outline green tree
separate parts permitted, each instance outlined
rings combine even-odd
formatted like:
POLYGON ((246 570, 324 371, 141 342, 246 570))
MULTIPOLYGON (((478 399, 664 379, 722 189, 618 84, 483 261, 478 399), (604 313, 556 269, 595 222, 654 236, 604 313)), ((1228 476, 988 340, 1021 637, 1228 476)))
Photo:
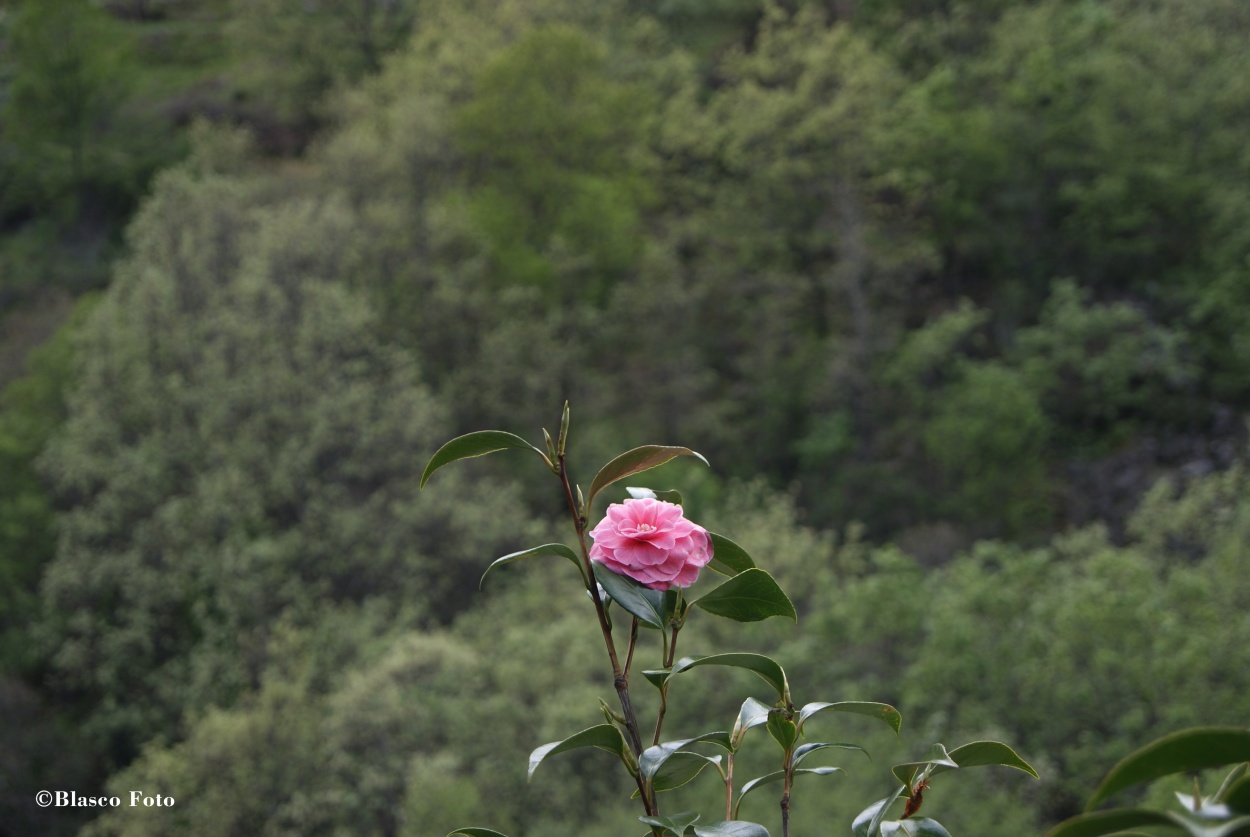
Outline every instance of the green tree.
MULTIPOLYGON (((67 424, 45 455, 42 466, 61 508, 59 548, 42 581, 47 618, 41 629, 58 682, 86 696, 92 706, 86 732, 123 763, 148 736, 177 729, 184 712, 216 703, 226 706, 266 670, 272 624, 283 616, 302 626, 333 610, 368 604, 379 623, 430 624, 458 612, 457 595, 475 585, 480 556, 501 550, 494 527, 470 501, 417 502, 411 452, 427 450, 444 419, 442 407, 422 384, 413 357, 379 342, 370 308, 334 278, 350 272, 351 220, 334 204, 298 202, 262 211, 256 193, 227 177, 167 174, 131 230, 132 255, 84 328, 67 424)), ((486 481, 479 489, 504 499, 508 491, 486 481)))

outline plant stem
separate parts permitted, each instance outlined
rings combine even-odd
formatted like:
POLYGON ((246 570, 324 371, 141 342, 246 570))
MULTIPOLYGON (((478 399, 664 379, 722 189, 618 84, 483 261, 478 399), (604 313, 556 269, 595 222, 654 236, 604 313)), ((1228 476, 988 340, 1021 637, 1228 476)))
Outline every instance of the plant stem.
MULTIPOLYGON (((668 681, 666 680, 660 689, 660 704, 658 709, 656 725, 653 736, 652 747, 659 744, 661 732, 666 713, 667 701, 668 681)), ((665 668, 671 669, 675 661, 675 655, 677 638, 680 628, 678 624, 673 624, 669 643, 663 654, 663 664, 665 668)))
MULTIPOLYGON (((587 588, 594 605, 613 672, 614 684, 625 720, 626 732, 635 757, 640 757, 643 750, 637 718, 633 708, 628 686, 628 669, 622 669, 617 654, 611 627, 608 621, 604 604, 599 594, 589 555, 586 539, 588 521, 576 502, 568 473, 565 453, 561 451, 557 455, 558 473, 563 486, 567 504, 574 523, 587 580, 587 588)), ((649 789, 640 775, 636 779, 647 816, 654 816, 658 813, 653 792, 649 793, 649 789)))
POLYGON ((726 759, 725 788, 725 803, 726 807, 725 820, 729 821, 733 820, 732 802, 733 788, 733 770, 735 753, 729 752, 726 759))

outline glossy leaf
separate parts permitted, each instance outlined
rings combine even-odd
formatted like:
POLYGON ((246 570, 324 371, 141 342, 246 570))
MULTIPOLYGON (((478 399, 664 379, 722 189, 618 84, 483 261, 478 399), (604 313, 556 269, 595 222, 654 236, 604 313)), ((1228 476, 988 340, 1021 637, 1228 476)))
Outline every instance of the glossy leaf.
POLYGON ((1113 810, 1082 814, 1064 821, 1047 833, 1047 837, 1097 837, 1119 833, 1136 827, 1161 827, 1181 833, 1188 831, 1183 821, 1169 814, 1141 809, 1117 809, 1113 810))
POLYGON ((1220 787, 1212 798, 1219 801, 1226 801, 1226 797, 1232 792, 1233 788, 1247 778, 1247 770, 1250 769, 1250 763, 1243 762, 1236 765, 1231 769, 1222 782, 1220 787))
POLYGON ((699 742, 710 742, 728 750, 728 733, 721 731, 714 731, 692 738, 669 741, 647 748, 639 758, 639 768, 644 778, 649 779, 653 777, 659 769, 668 759, 688 745, 699 742))
POLYGON ((662 628, 665 623, 665 593, 648 588, 627 577, 614 573, 599 562, 592 562, 592 570, 597 580, 609 597, 630 614, 639 618, 642 623, 655 628, 662 628))
MULTIPOLYGON (((961 769, 982 766, 1004 766, 1014 768, 1027 773, 1035 778, 1040 778, 1036 770, 1010 747, 1000 742, 987 740, 974 742, 963 745, 950 752, 949 756, 961 769)), ((945 765, 938 765, 933 771, 932 776, 953 768, 945 765)))
POLYGON ((1092 795, 1085 809, 1091 811, 1111 796, 1126 788, 1173 774, 1199 770, 1250 761, 1250 730, 1230 727, 1211 727, 1184 730, 1161 738, 1130 754, 1113 767, 1092 795))
POLYGON ((785 718, 783 714, 779 712, 769 714, 767 725, 768 730, 770 734, 784 750, 789 751, 797 740, 799 734, 797 726, 792 720, 785 718))
POLYGON ((784 616, 797 621, 797 614, 792 603, 773 578, 764 570, 754 568, 744 570, 690 604, 715 615, 741 622, 761 621, 774 616, 784 616))
POLYGON ((860 701, 843 701, 841 702, 815 702, 807 704, 800 710, 798 723, 801 729, 809 718, 821 712, 844 712, 862 715, 879 719, 891 727, 897 734, 901 728, 902 721, 900 713, 892 706, 883 703, 860 701))
POLYGON ((550 468, 551 463, 546 454, 515 434, 502 431, 478 431, 454 438, 438 449, 427 464, 420 481, 420 488, 424 486, 434 472, 443 466, 462 459, 475 457, 511 448, 528 449, 538 454, 550 468))
MULTIPOLYGON (((735 807, 735 812, 745 796, 756 788, 782 781, 785 775, 784 771, 777 771, 755 778, 744 784, 735 807)), ((793 775, 812 775, 825 776, 843 772, 840 768, 832 767, 820 767, 807 769, 796 769, 793 775)))
POLYGON ((671 670, 667 669, 655 669, 653 670, 645 670, 641 672, 645 679, 658 689, 663 687, 671 675, 671 670))
POLYGON ((582 731, 562 741, 546 744, 534 750, 529 757, 527 779, 531 778, 539 765, 549 756, 577 749, 592 747, 604 750, 619 756, 623 755, 626 746, 621 734, 615 725, 603 724, 582 731))
POLYGON ((826 743, 816 742, 802 745, 795 749, 793 755, 793 764, 797 766, 807 755, 818 750, 830 748, 857 751, 869 756, 866 750, 856 745, 837 743, 826 743))
POLYGON ((487 828, 475 827, 467 827, 449 833, 446 837, 454 837, 457 835, 466 835, 466 837, 507 837, 501 833, 487 828))
POLYGON ((686 447, 647 445, 633 449, 622 454, 611 461, 598 472, 592 481, 587 499, 587 508, 593 503, 597 494, 609 485, 637 473, 656 467, 682 455, 695 457, 706 465, 707 461, 703 456, 686 447))
POLYGON ((769 832, 761 825, 739 820, 718 822, 703 826, 697 824, 693 826, 696 837, 769 837, 769 832))
POLYGON ((771 710, 769 706, 749 696, 742 705, 731 734, 734 749, 740 746, 746 731, 751 728, 767 722, 771 710))
POLYGON ((497 559, 491 563, 483 574, 479 583, 480 588, 488 574, 497 567, 532 557, 536 557, 548 555, 568 558, 577 568, 585 583, 585 569, 582 562, 574 551, 566 545, 558 543, 550 543, 526 550, 515 552, 497 559))
POLYGON ((763 655, 744 652, 733 652, 700 657, 684 657, 673 666, 672 676, 696 667, 712 665, 736 667, 753 671, 777 691, 779 698, 788 699, 788 683, 784 671, 780 665, 770 658, 763 655))
POLYGON ((678 752, 666 761, 654 775, 653 786, 656 791, 669 791, 685 785, 691 781, 709 765, 718 765, 721 761, 721 756, 710 756, 689 752, 678 752))
POLYGON ((632 499, 655 499, 678 505, 683 505, 683 498, 680 492, 676 489, 658 490, 642 487, 627 487, 626 490, 632 499))
POLYGON ((880 829, 880 837, 951 837, 948 831, 939 823, 932 819, 924 817, 914 817, 901 821, 882 821, 880 829))
POLYGON ((1234 778, 1222 791, 1218 798, 1233 811, 1239 813, 1250 813, 1250 777, 1240 776, 1234 778))
POLYGON ((662 828, 679 837, 685 833, 686 829, 699 820, 699 814, 695 812, 685 812, 666 817, 656 817, 646 816, 637 818, 644 824, 662 828))
POLYGON ((893 794, 870 805, 858 814, 852 823, 853 837, 876 837, 880 832, 880 827, 891 805, 901 797, 905 789, 901 786, 895 789, 893 794))
POLYGON ((930 748, 924 759, 896 765, 891 769, 896 778, 906 786, 910 788, 914 776, 921 770, 927 767, 933 766, 931 773, 937 772, 937 768, 958 769, 959 764, 951 759, 944 745, 935 742, 930 748))
POLYGON ((713 548, 713 558, 707 566, 722 575, 732 576, 756 566, 748 553, 741 547, 731 540, 719 534, 708 532, 713 548))

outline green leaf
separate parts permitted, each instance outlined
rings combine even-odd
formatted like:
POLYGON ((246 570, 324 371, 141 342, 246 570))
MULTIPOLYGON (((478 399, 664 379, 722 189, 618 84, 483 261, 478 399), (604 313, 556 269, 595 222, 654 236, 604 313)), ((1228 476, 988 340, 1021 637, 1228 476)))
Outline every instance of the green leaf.
POLYGON ((749 569, 755 568, 755 564, 747 552, 737 544, 724 536, 709 532, 709 536, 713 549, 713 556, 711 562, 706 566, 723 575, 732 576, 749 569))
POLYGON ((1091 811, 1111 796, 1123 789, 1169 775, 1250 761, 1250 730, 1231 727, 1209 727, 1184 730, 1161 738, 1130 754, 1113 767, 1092 795, 1085 810, 1091 811))
POLYGON ((475 457, 511 448, 529 449, 537 453, 550 468, 552 464, 545 453, 514 434, 502 431, 478 431, 454 438, 437 450, 425 468, 420 481, 420 488, 424 486, 434 472, 445 465, 458 460, 475 457))
POLYGON ((654 817, 646 816, 637 818, 644 824, 659 827, 671 832, 679 837, 684 834, 685 830, 699 819, 699 814, 695 812, 684 812, 667 817, 654 817))
POLYGON ((937 743, 931 746, 924 759, 907 763, 897 764, 891 769, 896 778, 910 789, 914 777, 918 772, 931 765, 934 767, 930 774, 936 773, 939 768, 950 769, 958 769, 960 765, 951 758, 943 744, 937 743))
POLYGON ((767 722, 771 710, 769 706, 749 696, 742 705, 731 734, 732 748, 734 752, 739 747, 747 730, 751 728, 767 722))
MULTIPOLYGON (((781 781, 784 777, 784 771, 777 771, 755 778, 744 784, 735 807, 735 812, 745 796, 754 789, 781 781)), ((796 769, 793 775, 816 775, 823 776, 843 772, 840 768, 832 767, 821 767, 806 769, 796 769)))
POLYGON ((538 766, 549 756, 580 748, 595 747, 620 756, 624 754, 626 745, 620 732, 615 725, 603 724, 582 731, 562 741, 546 744, 534 750, 529 757, 527 780, 531 778, 538 766))
POLYGON ((558 543, 548 543, 540 546, 506 555, 492 562, 483 574, 479 583, 479 589, 484 582, 487 575, 497 567, 510 563, 528 558, 549 555, 567 558, 577 567, 584 583, 587 579, 585 569, 582 562, 574 551, 566 545, 558 543))
POLYGON ((933 819, 920 817, 922 818, 912 818, 902 821, 885 821, 881 823, 880 837, 951 837, 948 831, 939 823, 933 819))
POLYGON ((1248 837, 1250 834, 1250 817, 1240 817, 1215 827, 1205 833, 1200 837, 1248 837))
POLYGON ((1133 828, 1146 826, 1166 828, 1184 833, 1188 830, 1171 815, 1159 812, 1137 809, 1117 809, 1106 811, 1082 814, 1064 821, 1047 833, 1046 837, 1097 837, 1104 835, 1116 834, 1133 828))
POLYGON ((806 721, 812 716, 823 711, 840 712, 847 712, 876 718, 886 723, 898 734, 901 728, 902 719, 900 713, 892 706, 883 703, 859 701, 844 701, 840 702, 815 702, 807 704, 800 710, 798 723, 801 729, 806 721))
POLYGON ((588 510, 598 493, 609 485, 634 474, 659 466, 678 456, 686 455, 695 457, 706 465, 707 461, 703 456, 687 447, 647 445, 633 449, 622 454, 611 461, 598 472, 592 481, 587 499, 588 510))
POLYGON ((666 761, 655 774, 652 784, 656 791, 668 791, 682 786, 690 782, 710 764, 718 765, 721 761, 721 756, 710 756, 689 752, 678 752, 666 761))
POLYGON ((682 658, 672 668, 671 677, 695 667, 713 665, 743 668, 754 672, 767 682, 775 689, 782 700, 788 700, 789 695, 788 684, 784 671, 780 665, 770 658, 763 655, 745 652, 732 652, 707 656, 682 658))
POLYGON ((830 748, 858 751, 868 756, 867 751, 857 745, 837 743, 821 743, 817 742, 802 745, 794 750, 792 763, 796 766, 808 755, 813 752, 823 749, 830 748))
POLYGON ((478 827, 467 827, 459 829, 448 834, 447 837, 455 837, 455 835, 465 835, 468 837, 507 837, 501 833, 490 829, 478 827))
MULTIPOLYGON (((1227 797, 1234 792, 1234 788, 1246 778, 1247 770, 1250 769, 1250 764, 1244 762, 1235 765, 1225 777, 1219 788, 1212 798, 1217 801, 1228 802, 1227 797)), ((1234 807, 1234 810, 1241 810, 1241 807, 1234 807)), ((1250 786, 1247 786, 1246 791, 1250 791, 1250 786)))
POLYGON ((691 603, 709 613, 742 622, 760 621, 773 616, 785 616, 797 621, 797 614, 790 600, 768 573, 758 568, 751 568, 739 573, 691 603))
POLYGON ((775 712, 769 714, 767 725, 769 733, 785 751, 791 750, 799 734, 796 724, 792 720, 788 719, 780 712, 775 712))
MULTIPOLYGON (((981 766, 999 765, 1015 768, 1027 773, 1036 778, 1040 778, 1035 769, 1018 755, 1012 748, 1000 742, 987 740, 974 742, 960 746, 949 753, 949 759, 954 761, 960 769, 981 766)), ((933 770, 931 776, 954 768, 940 764, 933 770)))
POLYGON ((769 837, 769 832, 761 825, 739 820, 718 822, 705 826, 695 825, 694 830, 696 837, 769 837))
POLYGON ((680 492, 675 489, 661 490, 655 490, 643 487, 627 487, 626 490, 632 499, 656 499, 678 505, 683 505, 683 498, 680 492))
POLYGON ((1233 811, 1240 813, 1250 813, 1250 777, 1242 776, 1233 780, 1218 798, 1233 811))
POLYGON ((880 832, 880 827, 890 806, 903 794, 904 788, 900 786, 889 796, 870 805, 857 815, 852 824, 853 833, 854 837, 876 837, 880 832))
POLYGON ((728 733, 721 731, 714 731, 692 738, 669 741, 647 748, 639 758, 639 766, 642 776, 647 779, 651 779, 665 762, 683 748, 693 743, 702 742, 710 742, 728 750, 728 733))
POLYGON ((658 669, 656 670, 643 670, 642 673, 645 679, 658 689, 662 688, 671 675, 670 669, 658 669))
POLYGON ((614 573, 599 562, 592 562, 592 570, 599 583, 610 598, 632 615, 637 617, 642 623, 655 628, 662 628, 665 624, 666 607, 664 591, 652 590, 627 577, 614 573))

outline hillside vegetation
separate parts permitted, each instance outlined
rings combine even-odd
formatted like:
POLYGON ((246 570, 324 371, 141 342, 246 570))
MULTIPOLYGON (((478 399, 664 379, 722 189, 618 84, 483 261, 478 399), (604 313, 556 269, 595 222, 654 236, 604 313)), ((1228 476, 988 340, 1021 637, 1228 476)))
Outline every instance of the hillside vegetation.
MULTIPOLYGON (((1009 740, 1044 776, 1031 786, 991 776, 938 816, 955 834, 1034 833, 1075 812, 1107 765, 1150 738, 1196 722, 1246 725, 1250 648, 1250 474, 1245 461, 1250 369, 1250 6, 1241 0, 117 0, 6 0, 0 6, 0 704, 0 835, 442 835, 489 807, 493 826, 519 837, 623 834, 594 799, 621 792, 574 757, 527 786, 522 766, 529 749, 598 720, 581 713, 604 693, 584 600, 556 604, 557 570, 478 577, 492 559, 559 533, 556 508, 509 459, 471 464, 418 491, 420 469, 445 438, 493 426, 536 439, 569 399, 579 436, 572 466, 585 478, 614 453, 647 441, 692 446, 713 466, 666 465, 647 484, 682 488, 690 516, 744 544, 796 599, 799 627, 765 629, 754 640, 815 694, 894 702, 906 720, 902 746, 851 727, 843 739, 876 743, 827 801, 812 794, 793 812, 796 835, 835 813, 849 824, 892 763, 933 740, 1009 740), (173 810, 40 811, 31 802, 40 788, 173 794, 173 810)), ((751 683, 728 676, 684 683, 683 706, 730 719, 751 683)))

